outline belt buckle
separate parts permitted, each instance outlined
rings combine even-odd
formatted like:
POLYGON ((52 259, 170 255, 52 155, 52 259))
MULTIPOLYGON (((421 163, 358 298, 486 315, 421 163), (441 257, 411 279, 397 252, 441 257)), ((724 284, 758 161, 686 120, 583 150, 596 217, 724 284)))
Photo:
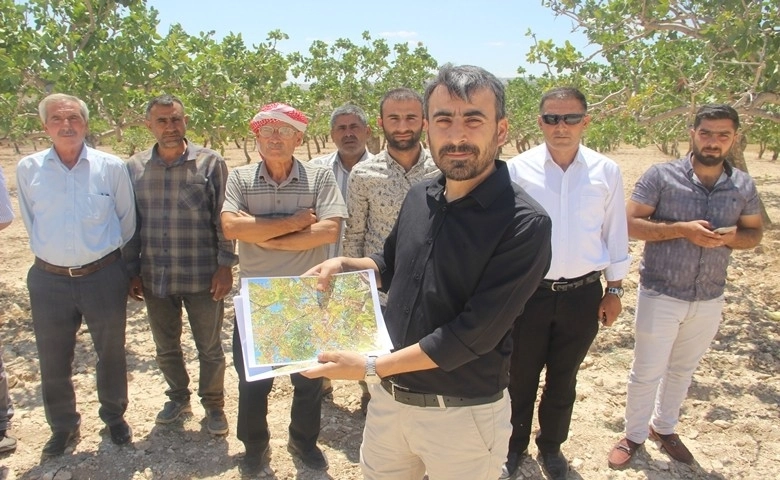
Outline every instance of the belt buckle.
POLYGON ((400 392, 409 392, 409 389, 402 386, 398 385, 394 382, 390 381, 391 389, 391 395, 393 396, 394 400, 397 400, 396 393, 396 389, 400 392))
POLYGON ((77 278, 83 276, 82 274, 73 274, 74 270, 77 270, 83 268, 80 266, 78 267, 68 267, 68 275, 72 278, 77 278))
POLYGON ((566 290, 565 288, 568 284, 565 282, 553 281, 550 287, 552 291, 557 292, 562 292, 566 290))

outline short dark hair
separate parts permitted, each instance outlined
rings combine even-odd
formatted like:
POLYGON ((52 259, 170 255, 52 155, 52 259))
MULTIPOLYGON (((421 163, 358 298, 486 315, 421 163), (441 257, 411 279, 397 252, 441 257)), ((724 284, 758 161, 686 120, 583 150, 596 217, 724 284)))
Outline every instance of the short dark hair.
POLYGON ((694 119, 693 128, 696 129, 700 124, 702 120, 706 119, 711 120, 728 119, 732 121, 735 130, 739 129, 740 123, 738 112, 732 107, 726 104, 705 104, 700 107, 696 114, 694 119))
POLYGON ((175 103, 179 104, 183 111, 184 106, 181 100, 177 97, 173 95, 169 94, 162 94, 151 99, 148 104, 146 108, 146 117, 149 118, 150 112, 153 107, 157 105, 167 106, 171 106, 175 103))
POLYGON ((423 100, 419 93, 409 88, 403 87, 400 88, 395 88, 390 90, 381 98, 379 110, 380 116, 381 118, 383 114, 383 106, 387 100, 402 101, 418 101, 422 107, 423 103, 423 100))
POLYGON ((576 88, 572 87, 556 87, 544 93, 540 101, 539 108, 540 113, 543 113, 544 105, 546 101, 551 99, 562 100, 574 99, 580 102, 585 113, 587 113, 588 104, 586 98, 582 92, 576 88))
POLYGON ((330 118, 330 128, 333 128, 338 117, 344 115, 353 115, 357 117, 364 127, 368 125, 368 119, 366 114, 364 110, 358 106, 350 103, 346 103, 333 111, 330 118))
POLYGON ((480 67, 468 65, 455 66, 449 62, 441 67, 436 77, 428 83, 424 95, 424 117, 428 119, 428 110, 430 98, 437 86, 444 85, 450 95, 466 101, 470 100, 470 95, 481 89, 487 89, 494 93, 495 99, 496 121, 506 117, 505 102, 505 92, 503 84, 491 73, 480 67))

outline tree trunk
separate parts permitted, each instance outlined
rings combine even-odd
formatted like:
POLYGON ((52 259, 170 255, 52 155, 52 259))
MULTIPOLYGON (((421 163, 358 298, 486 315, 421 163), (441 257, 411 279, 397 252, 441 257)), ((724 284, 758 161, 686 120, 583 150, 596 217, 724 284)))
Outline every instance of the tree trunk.
MULTIPOLYGON (((321 150, 320 149, 319 140, 316 135, 314 135, 310 138, 314 141, 317 153, 319 154, 321 150)), ((310 147, 309 143, 311 143, 307 141, 307 147, 310 154, 311 151, 310 147)))
MULTIPOLYGON (((733 166, 749 174, 744 154, 748 143, 747 135, 742 134, 739 139, 738 144, 733 147, 729 155, 728 160, 733 166)), ((763 201, 759 195, 760 211, 764 226, 766 226, 773 224, 769 216, 763 201)))
POLYGON ((380 150, 380 140, 378 136, 372 134, 367 140, 366 145, 369 151, 373 154, 377 154, 380 150))
MULTIPOLYGON (((308 157, 308 161, 312 159, 312 155, 311 146, 309 141, 306 142, 306 144, 308 157)), ((315 138, 315 144, 316 142, 316 136, 315 138)))
POLYGON ((244 138, 243 147, 243 151, 245 156, 246 164, 252 163, 251 162, 251 157, 249 153, 248 152, 249 136, 245 136, 244 138))

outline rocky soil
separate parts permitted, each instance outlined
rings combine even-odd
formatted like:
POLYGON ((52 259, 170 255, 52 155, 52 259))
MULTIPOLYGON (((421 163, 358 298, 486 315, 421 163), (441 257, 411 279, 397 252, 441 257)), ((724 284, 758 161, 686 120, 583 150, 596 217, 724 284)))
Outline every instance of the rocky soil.
MULTIPOLYGON (((617 472, 608 469, 605 457, 622 432, 626 380, 632 357, 635 292, 642 242, 631 242, 634 265, 627 281, 623 315, 613 327, 602 330, 582 368, 570 437, 563 449, 573 467, 568 479, 777 479, 780 468, 780 338, 780 228, 769 227, 759 248, 734 253, 726 294, 727 302, 722 328, 694 378, 678 430, 698 461, 692 468, 672 461, 649 441, 628 470, 617 472)), ((81 329, 74 364, 74 378, 82 420, 82 440, 62 457, 41 461, 40 452, 50 433, 41 404, 40 383, 25 277, 33 259, 20 218, 0 234, 3 246, 0 252, 0 338, 16 411, 10 433, 19 439, 17 452, 0 456, 0 480, 27 479, 117 479, 121 480, 166 479, 241 479, 237 463, 244 450, 234 433, 237 404, 237 378, 231 357, 232 305, 228 306, 223 338, 228 361, 226 380, 226 409, 232 432, 221 438, 206 433, 202 409, 193 403, 194 414, 168 426, 155 425, 154 418, 164 402, 164 381, 154 362, 154 347, 142 303, 128 302, 127 354, 129 371, 130 403, 126 418, 134 429, 134 443, 124 447, 114 446, 98 417, 94 375, 95 357, 86 328, 81 329)), ((331 463, 327 473, 315 472, 292 460, 285 448, 291 391, 288 378, 279 378, 271 395, 269 418, 272 434, 272 459, 263 479, 361 479, 358 458, 364 419, 359 409, 360 390, 355 382, 335 381, 333 399, 325 402, 320 443, 331 463)), ((771 216, 780 223, 780 164, 756 159, 755 149, 748 149, 747 161, 771 216)), ((610 154, 622 167, 628 191, 646 167, 665 158, 655 149, 623 148, 610 154)), ((6 147, 0 149, 0 161, 16 204, 15 166, 20 157, 6 147)), ((519 479, 545 479, 534 457, 521 465, 519 479)), ((191 375, 197 379, 196 349, 186 328, 184 342, 191 375)), ((229 149, 225 155, 232 167, 243 163, 243 153, 229 149)))

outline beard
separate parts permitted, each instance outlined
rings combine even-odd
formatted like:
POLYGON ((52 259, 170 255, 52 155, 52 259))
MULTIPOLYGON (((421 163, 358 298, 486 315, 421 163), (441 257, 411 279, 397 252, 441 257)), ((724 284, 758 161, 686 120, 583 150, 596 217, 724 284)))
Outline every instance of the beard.
POLYGON ((434 157, 435 163, 447 179, 458 181, 470 180, 478 177, 488 169, 493 163, 496 157, 498 140, 495 136, 486 147, 484 152, 477 146, 473 144, 461 144, 459 145, 449 144, 436 148, 431 139, 431 152, 435 152, 434 157), (470 159, 458 159, 454 160, 446 158, 448 153, 470 153, 474 156, 470 159))
POLYGON ((692 146, 692 155, 695 159, 695 160, 703 165, 708 167, 717 166, 723 163, 729 155, 730 151, 723 152, 719 148, 715 154, 715 150, 703 151, 694 143, 692 146))
POLYGON ((411 133, 411 138, 403 140, 396 140, 393 133, 383 129, 387 144, 392 149, 400 151, 408 151, 416 148, 420 141, 422 133, 422 129, 415 131, 411 130, 404 132, 395 132, 401 134, 407 134, 411 133))

